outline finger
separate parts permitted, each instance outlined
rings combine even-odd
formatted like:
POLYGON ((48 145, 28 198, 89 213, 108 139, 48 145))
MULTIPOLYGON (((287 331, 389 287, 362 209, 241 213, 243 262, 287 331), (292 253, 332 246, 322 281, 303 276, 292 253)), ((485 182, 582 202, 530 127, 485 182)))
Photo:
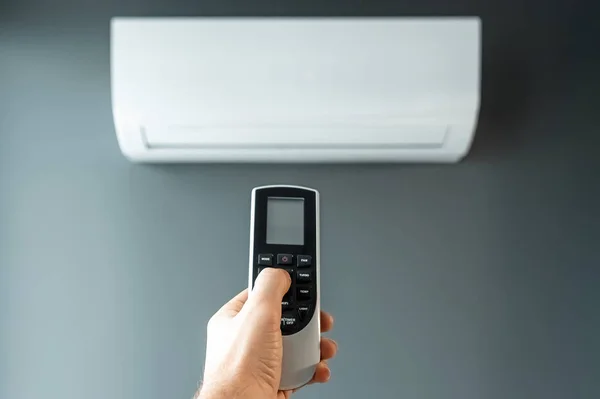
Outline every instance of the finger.
POLYGON ((282 269, 270 268, 266 268, 256 278, 254 286, 248 297, 248 305, 253 304, 266 303, 279 308, 281 307, 281 301, 286 292, 289 290, 291 282, 291 278, 288 272, 282 269))
POLYGON ((321 332, 326 332, 330 331, 333 327, 334 323, 334 320, 332 315, 324 311, 321 311, 320 318, 321 328, 321 332))
POLYGON ((234 316, 241 311, 248 297, 248 291, 249 290, 245 289, 239 293, 220 308, 217 312, 217 314, 224 314, 230 316, 234 316))
POLYGON ((329 367, 325 361, 322 361, 317 365, 315 373, 311 382, 314 383, 324 383, 330 380, 331 374, 329 367))
POLYGON ((291 396, 295 391, 289 390, 285 390, 287 391, 279 391, 277 397, 279 399, 289 399, 291 396))
POLYGON ((320 344, 321 360, 325 360, 333 358, 336 354, 337 352, 338 346, 336 342, 330 339, 326 338, 322 338, 320 344))
POLYGON ((312 379, 308 383, 301 387, 295 389, 291 392, 295 393, 305 386, 314 384, 319 383, 323 383, 328 382, 331 376, 331 372, 327 363, 324 359, 317 366, 314 374, 312 379))

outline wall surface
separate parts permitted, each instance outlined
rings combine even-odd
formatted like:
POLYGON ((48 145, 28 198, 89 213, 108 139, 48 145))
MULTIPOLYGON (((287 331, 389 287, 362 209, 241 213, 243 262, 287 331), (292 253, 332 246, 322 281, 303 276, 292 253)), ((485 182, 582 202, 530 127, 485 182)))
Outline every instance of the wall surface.
POLYGON ((190 398, 202 371, 206 321, 218 307, 246 284, 249 219, 249 194, 252 186, 282 182, 312 186, 322 191, 322 302, 338 321, 332 335, 340 344, 330 384, 305 389, 298 398, 357 398, 378 397, 416 399, 551 399, 600 397, 600 175, 598 111, 599 78, 598 29, 591 9, 575 2, 548 2, 542 7, 515 2, 445 1, 400 2, 354 1, 194 1, 140 0, 134 1, 0 0, 0 399, 126 399, 190 398), (483 95, 481 120, 472 154, 458 165, 267 166, 195 165, 146 166, 129 164, 119 153, 112 123, 109 84, 109 19, 118 15, 480 15, 483 21, 483 95))

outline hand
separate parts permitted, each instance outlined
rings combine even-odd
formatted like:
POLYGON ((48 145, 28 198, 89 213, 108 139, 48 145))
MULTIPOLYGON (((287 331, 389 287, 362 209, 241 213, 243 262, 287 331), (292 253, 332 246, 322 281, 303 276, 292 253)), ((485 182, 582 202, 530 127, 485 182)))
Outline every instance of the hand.
MULTIPOLYGON (((278 391, 282 365, 283 345, 280 327, 281 309, 281 301, 291 284, 290 274, 283 270, 268 267, 260 273, 250 294, 245 290, 238 294, 213 315, 208 324, 206 356, 203 384, 194 398, 207 399, 288 399, 294 391, 278 391)), ((326 360, 332 358, 337 353, 337 344, 331 339, 321 338, 321 361, 317 366, 313 379, 309 383, 323 383, 329 381, 330 373, 326 360)), ((323 311, 320 316, 322 333, 328 331, 333 327, 333 318, 323 311)))

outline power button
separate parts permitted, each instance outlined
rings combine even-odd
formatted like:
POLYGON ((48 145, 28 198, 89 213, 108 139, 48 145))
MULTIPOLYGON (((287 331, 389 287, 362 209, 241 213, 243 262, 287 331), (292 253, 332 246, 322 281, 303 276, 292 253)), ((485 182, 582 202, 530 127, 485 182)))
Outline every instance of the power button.
POLYGON ((280 265, 291 265, 293 256, 292 254, 278 254, 277 257, 277 264, 280 265))

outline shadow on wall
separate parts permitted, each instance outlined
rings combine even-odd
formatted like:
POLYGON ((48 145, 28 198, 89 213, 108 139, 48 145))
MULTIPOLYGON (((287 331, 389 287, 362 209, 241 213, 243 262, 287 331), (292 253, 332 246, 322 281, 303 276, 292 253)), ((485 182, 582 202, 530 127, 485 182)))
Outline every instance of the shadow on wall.
POLYGON ((527 58, 521 49, 517 50, 513 48, 487 49, 483 46, 482 62, 481 103, 479 120, 473 144, 468 159, 480 160, 499 157, 505 155, 518 146, 519 135, 531 109, 531 80, 533 76, 531 68, 527 63, 527 58))

